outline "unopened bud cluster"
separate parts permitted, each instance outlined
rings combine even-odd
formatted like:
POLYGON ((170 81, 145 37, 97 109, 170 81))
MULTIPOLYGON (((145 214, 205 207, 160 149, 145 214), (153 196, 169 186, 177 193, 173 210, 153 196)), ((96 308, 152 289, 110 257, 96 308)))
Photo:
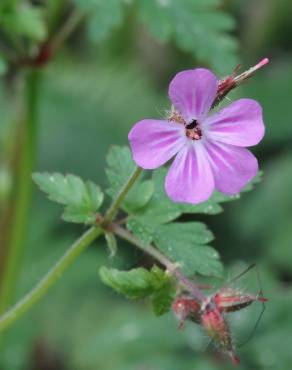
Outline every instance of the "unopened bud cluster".
POLYGON ((255 301, 264 302, 266 301, 261 292, 257 295, 248 294, 232 288, 222 288, 219 291, 212 295, 208 296, 201 302, 189 295, 182 295, 177 297, 173 303, 172 307, 175 314, 179 321, 179 328, 183 329, 186 320, 189 320, 201 326, 207 334, 222 351, 227 354, 235 365, 239 364, 239 359, 235 352, 234 346, 229 326, 226 317, 226 313, 238 311, 250 305, 255 301))

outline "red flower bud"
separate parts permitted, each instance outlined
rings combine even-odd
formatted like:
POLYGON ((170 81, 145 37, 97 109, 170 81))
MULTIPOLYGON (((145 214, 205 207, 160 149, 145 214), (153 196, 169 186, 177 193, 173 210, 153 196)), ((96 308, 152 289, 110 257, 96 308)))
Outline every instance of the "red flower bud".
POLYGON ((176 298, 172 305, 172 308, 175 314, 179 321, 179 328, 182 329, 186 320, 190 320, 194 322, 199 323, 200 321, 200 305, 194 298, 186 296, 183 296, 176 298))
POLYGON ((206 332, 209 336, 220 348, 223 351, 229 356, 234 364, 239 364, 239 359, 234 352, 234 348, 231 337, 229 327, 223 315, 220 311, 218 307, 212 302, 206 303, 206 305, 201 315, 201 323, 206 332))

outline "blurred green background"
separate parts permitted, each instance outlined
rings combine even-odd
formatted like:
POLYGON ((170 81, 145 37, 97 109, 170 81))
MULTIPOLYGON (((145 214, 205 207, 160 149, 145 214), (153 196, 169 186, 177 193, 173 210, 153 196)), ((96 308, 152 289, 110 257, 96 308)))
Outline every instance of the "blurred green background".
MULTIPOLYGON (((252 340, 238 350, 242 369, 292 369, 292 288, 292 127, 291 109, 292 89, 292 4, 290 0, 212 0, 76 1, 10 1, 18 6, 17 18, 8 19, 4 0, 0 11, 0 46, 11 51, 25 48, 27 54, 34 55, 36 46, 63 24, 74 9, 87 14, 52 60, 40 69, 39 110, 35 169, 41 171, 57 171, 77 174, 106 186, 104 172, 106 151, 113 144, 127 144, 127 132, 137 120, 147 117, 162 117, 168 108, 167 87, 170 79, 177 71, 198 66, 211 67, 220 77, 229 74, 239 61, 245 69, 267 56, 271 61, 267 67, 233 93, 229 98, 248 97, 257 99, 263 105, 266 128, 265 140, 254 150, 265 173, 262 182, 238 201, 224 204, 224 214, 200 217, 216 235, 214 247, 219 251, 227 271, 243 263, 257 262, 265 295, 269 298, 265 314, 252 340), (26 13, 24 5, 35 12, 26 13), (7 40, 13 34, 13 42, 7 40)), ((88 249, 45 298, 9 330, 0 348, 0 370, 7 370, 78 370, 211 370, 232 368, 227 359, 223 359, 194 325, 189 324, 184 332, 179 332, 171 313, 156 319, 147 301, 129 302, 106 287, 99 281, 98 270, 103 264, 128 268, 149 262, 142 253, 122 244, 115 259, 109 259, 103 240, 88 249)), ((51 204, 34 186, 26 233, 23 237, 24 250, 15 300, 24 295, 42 276, 85 228, 63 223, 60 219, 60 207, 51 204)), ((27 68, 11 63, 4 63, 4 53, 0 60, 1 79, 0 110, 0 207, 2 218, 1 236, 6 231, 7 205, 15 200, 13 186, 20 178, 13 178, 14 159, 17 155, 24 81, 27 68)), ((248 336, 261 309, 256 305, 237 314, 232 321, 236 343, 248 336)), ((5 244, 2 240, 1 267, 5 262, 5 244)), ((257 289, 254 274, 249 280, 254 282, 247 289, 257 289)))

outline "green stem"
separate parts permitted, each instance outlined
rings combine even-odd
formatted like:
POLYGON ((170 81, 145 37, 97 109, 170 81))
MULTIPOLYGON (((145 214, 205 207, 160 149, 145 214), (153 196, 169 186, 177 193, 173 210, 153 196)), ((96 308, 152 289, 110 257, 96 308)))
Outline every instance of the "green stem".
POLYGON ((127 181, 118 194, 117 197, 109 208, 105 215, 102 225, 104 228, 108 227, 114 218, 124 199, 128 192, 140 175, 142 171, 142 168, 138 167, 137 166, 127 181))
POLYGON ((133 235, 128 231, 125 229, 121 227, 116 223, 111 225, 111 229, 115 234, 119 236, 123 239, 134 245, 145 252, 151 256, 159 262, 166 267, 169 272, 172 273, 176 270, 178 266, 174 263, 172 262, 157 249, 153 246, 149 244, 145 244, 140 241, 133 235))
MULTIPOLYGON (((5 329, 6 329, 11 325, 44 296, 50 287, 58 280, 61 275, 75 260, 81 253, 84 250, 99 236, 105 231, 100 227, 92 227, 76 241, 56 264, 40 282, 22 299, 13 307, 0 317, 0 332, 5 329)), ((137 179, 142 170, 141 168, 137 168, 129 178, 109 208, 104 219, 106 221, 105 225, 110 224, 114 218, 123 200, 137 179)))
POLYGON ((10 305, 14 295, 17 278, 21 263, 23 251, 24 240, 28 217, 31 195, 31 186, 32 188, 31 174, 33 167, 36 149, 37 114, 39 89, 39 72, 35 71, 30 71, 27 77, 25 91, 25 120, 23 123, 19 157, 19 164, 17 173, 15 177, 17 180, 15 191, 16 190, 10 234, 6 251, 5 264, 2 278, 0 296, 0 314, 10 305))
POLYGON ((66 252, 63 256, 39 283, 22 299, 13 307, 4 314, 0 319, 0 332, 8 328, 12 324, 45 295, 49 289, 60 277, 63 273, 75 260, 97 237, 102 234, 102 229, 98 227, 92 227, 80 237, 66 252))

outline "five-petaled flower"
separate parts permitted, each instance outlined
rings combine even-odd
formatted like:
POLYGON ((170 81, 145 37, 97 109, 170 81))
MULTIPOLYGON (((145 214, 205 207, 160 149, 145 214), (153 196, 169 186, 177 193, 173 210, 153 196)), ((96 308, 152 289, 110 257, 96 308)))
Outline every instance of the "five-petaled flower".
POLYGON ((165 183, 166 192, 173 201, 197 204, 206 200, 210 197, 214 189, 226 194, 237 194, 258 172, 258 161, 246 147, 257 145, 264 135, 264 128, 261 106, 253 99, 239 99, 217 112, 209 113, 217 93, 218 80, 212 72, 206 69, 199 68, 180 72, 172 80, 169 87, 169 96, 176 112, 167 120, 145 119, 136 123, 129 133, 129 139, 134 159, 137 165, 145 169, 154 169, 164 165, 167 161, 176 156, 168 172, 165 183))

